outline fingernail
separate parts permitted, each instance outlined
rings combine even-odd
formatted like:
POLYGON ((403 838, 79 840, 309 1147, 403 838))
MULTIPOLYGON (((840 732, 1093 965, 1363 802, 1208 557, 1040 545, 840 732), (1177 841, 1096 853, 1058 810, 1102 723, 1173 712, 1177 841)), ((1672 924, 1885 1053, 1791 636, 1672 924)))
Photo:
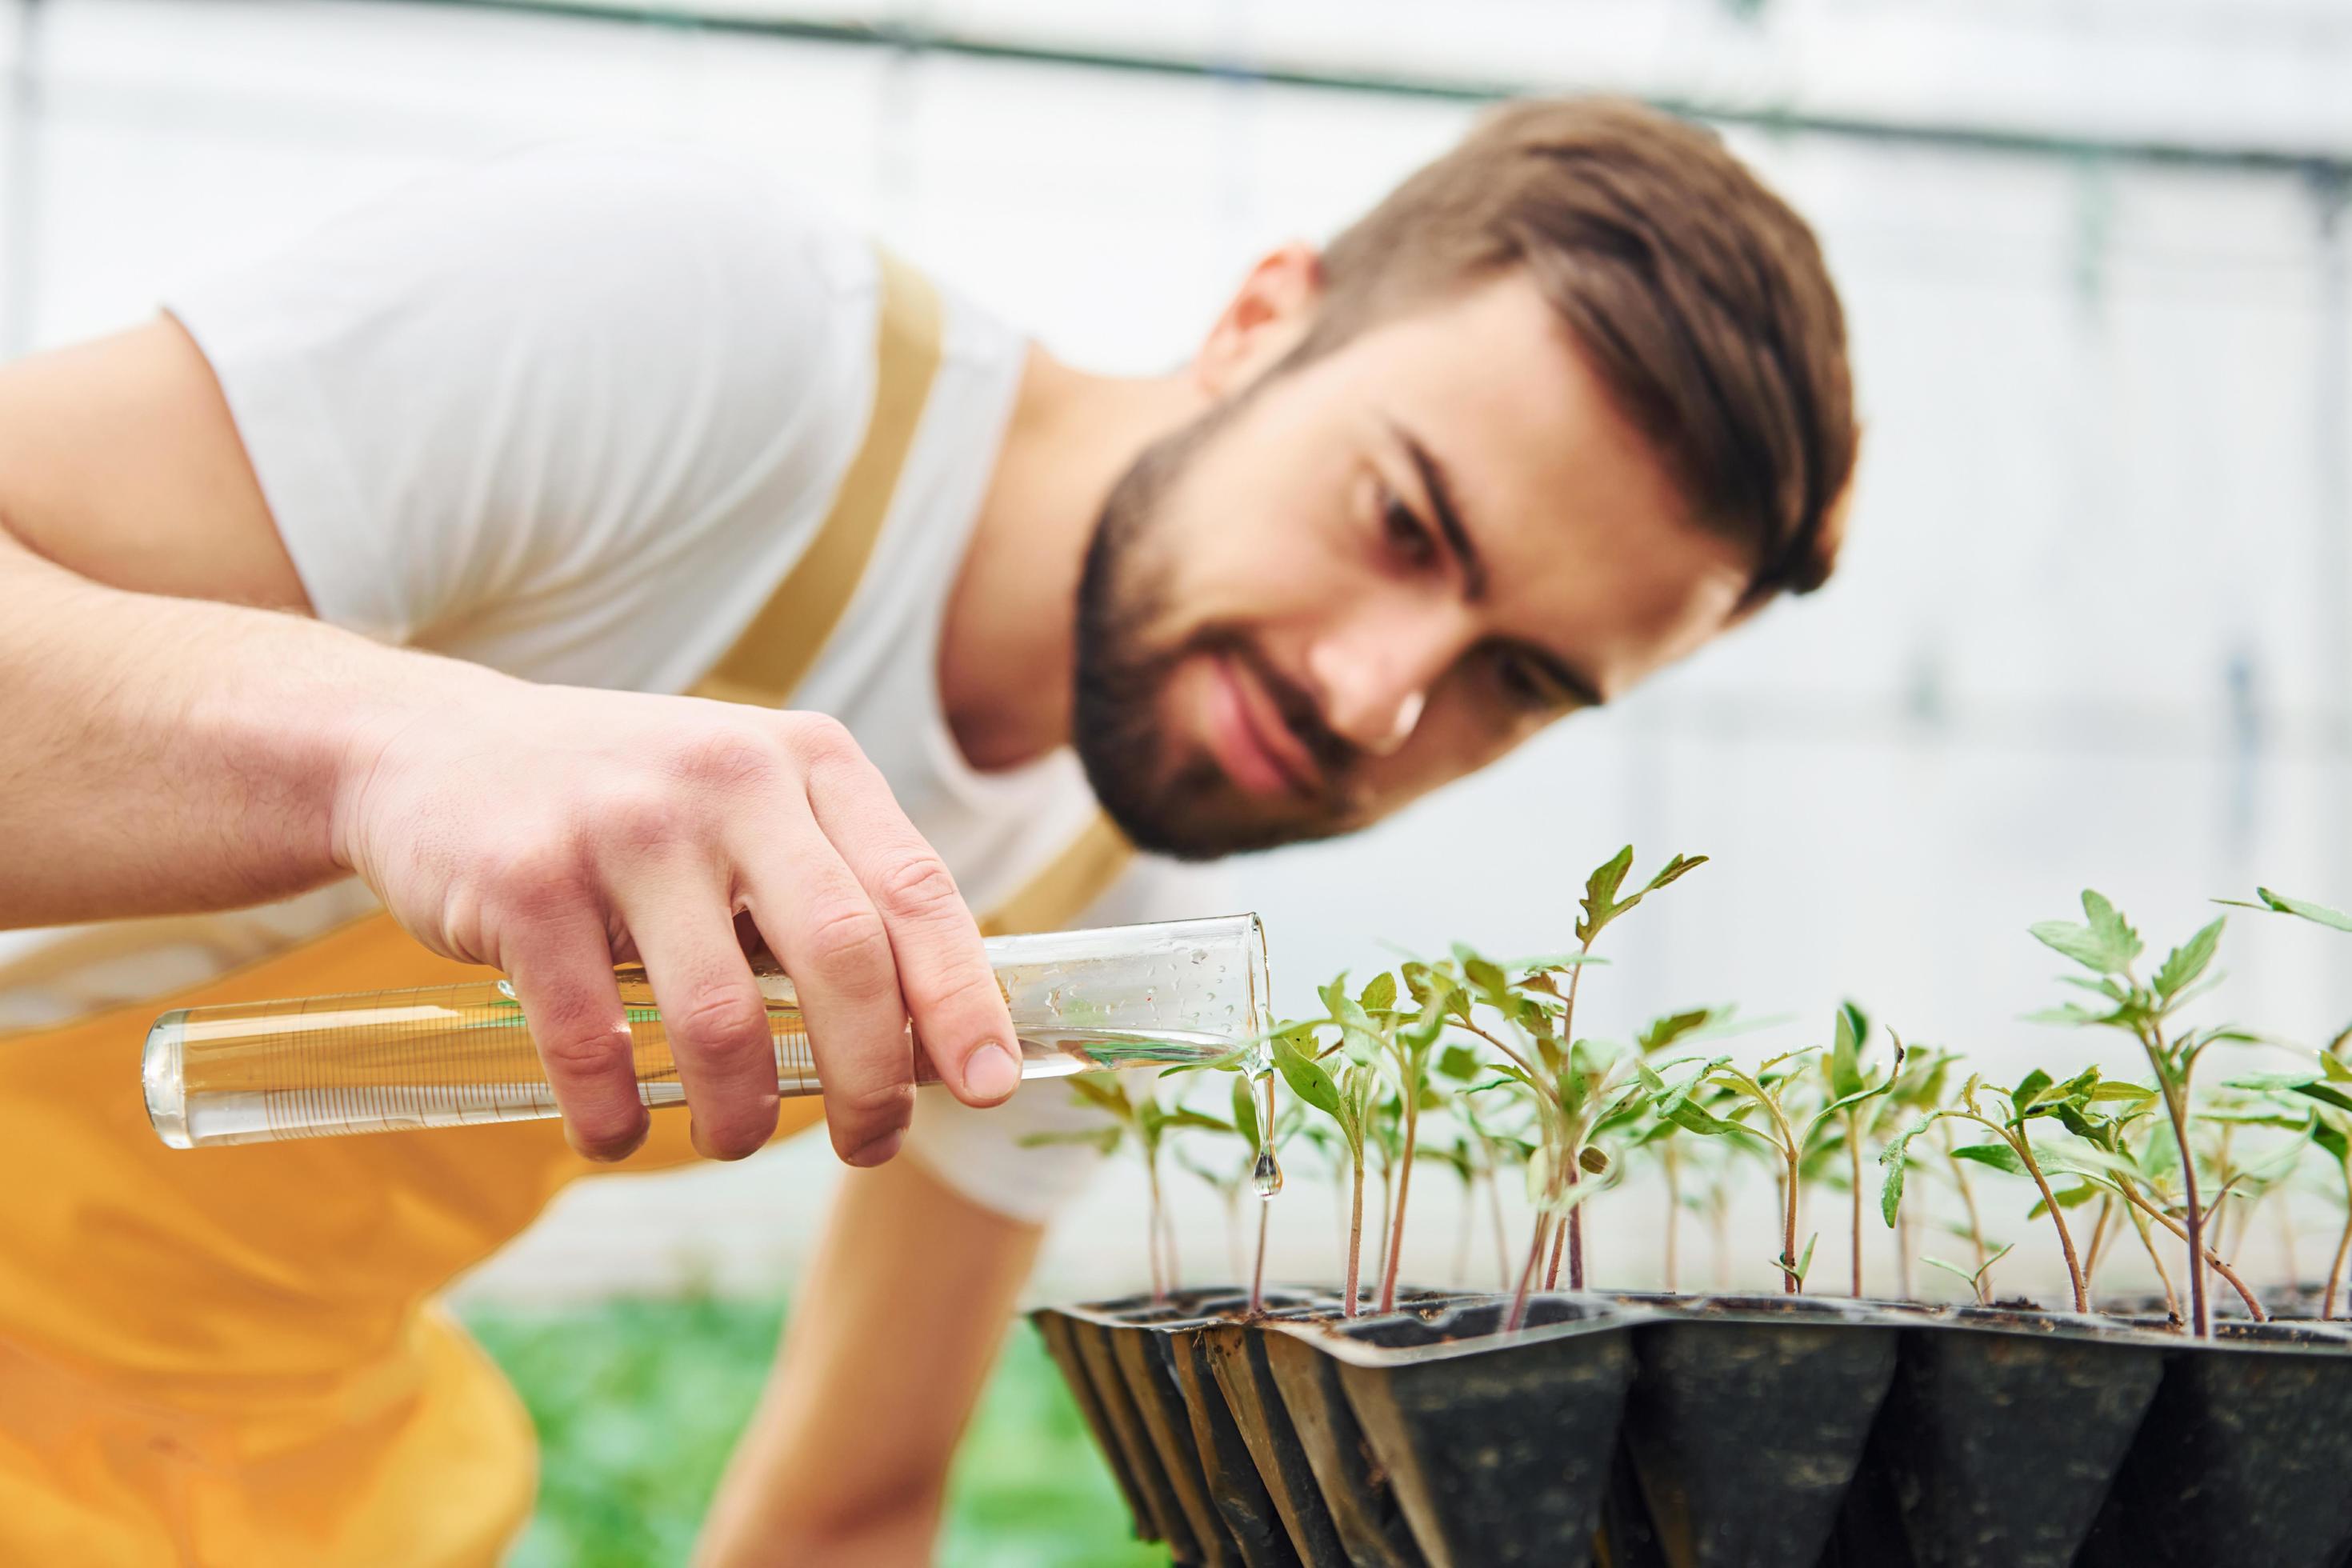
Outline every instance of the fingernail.
POLYGON ((967 1058, 965 1070, 966 1087, 974 1097, 989 1100, 1000 1100, 1013 1093, 1021 1079, 1020 1066, 1001 1045, 991 1043, 982 1046, 967 1058))
POLYGON ((855 1167, 867 1168, 886 1163, 897 1153, 903 1140, 903 1131, 894 1131, 862 1147, 848 1157, 847 1163, 855 1167))

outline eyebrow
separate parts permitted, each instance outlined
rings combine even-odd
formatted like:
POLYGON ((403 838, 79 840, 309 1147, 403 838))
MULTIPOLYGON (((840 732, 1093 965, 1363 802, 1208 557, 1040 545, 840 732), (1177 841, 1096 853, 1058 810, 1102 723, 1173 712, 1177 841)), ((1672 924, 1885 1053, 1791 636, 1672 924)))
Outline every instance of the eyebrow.
POLYGON ((1413 435, 1400 426, 1391 426, 1421 479, 1443 536, 1465 574, 1466 597, 1475 603, 1484 597, 1488 583, 1486 569, 1462 522, 1444 468, 1413 435))
MULTIPOLYGON (((1489 581, 1486 568, 1463 523, 1443 466, 1410 431, 1391 421, 1391 427, 1422 481, 1440 531, 1465 574, 1465 598, 1475 603, 1484 597, 1489 581)), ((1536 644, 1522 644, 1521 652, 1544 667, 1548 675, 1581 707, 1601 708, 1606 700, 1595 682, 1551 651, 1536 644)))

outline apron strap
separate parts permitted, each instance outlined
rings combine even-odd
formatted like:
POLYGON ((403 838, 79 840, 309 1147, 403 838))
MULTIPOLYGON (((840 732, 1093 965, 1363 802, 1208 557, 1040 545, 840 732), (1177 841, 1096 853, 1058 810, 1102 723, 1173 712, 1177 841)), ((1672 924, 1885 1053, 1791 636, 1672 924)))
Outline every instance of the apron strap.
POLYGON ((942 311, 937 291, 921 273, 887 250, 877 250, 880 285, 875 393, 866 433, 836 493, 833 506, 808 548, 729 650, 691 690, 694 696, 782 708, 816 661, 855 595, 887 515, 940 360, 942 311))
MULTIPOLYGON (((875 396, 865 437, 812 544, 730 649, 691 692, 696 696, 782 708, 815 664, 855 595, 886 518, 941 359, 942 307, 935 289, 919 270, 882 248, 875 396)), ((980 919, 985 934, 999 935, 1054 929, 1067 924, 1109 889, 1134 852, 1107 817, 1098 814, 1043 871, 980 919)))

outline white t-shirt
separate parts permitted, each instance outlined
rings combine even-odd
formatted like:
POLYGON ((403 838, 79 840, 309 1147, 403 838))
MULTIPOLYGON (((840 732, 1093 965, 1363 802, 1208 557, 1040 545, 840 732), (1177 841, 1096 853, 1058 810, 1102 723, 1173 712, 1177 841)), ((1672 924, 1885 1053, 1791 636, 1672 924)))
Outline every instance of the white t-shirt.
MULTIPOLYGON (((803 201, 709 157, 658 146, 583 145, 534 152, 421 184, 337 224, 264 264, 180 290, 167 302, 215 371, 286 546, 320 617, 382 640, 428 648, 540 681, 660 692, 682 691, 708 672, 761 607, 822 523, 863 434, 875 379, 878 270, 868 242, 818 217, 803 201)), ((1081 768, 1066 750, 1001 774, 971 770, 947 727, 936 681, 940 621, 1018 387, 1025 341, 946 289, 941 364, 864 579, 793 704, 845 722, 978 909, 1010 896, 1064 848, 1097 810, 1081 768)), ((258 910, 0 935, 0 1028, 35 1026, 193 984, 373 908, 367 889, 349 881, 258 910)), ((1085 1121, 1058 1085, 1038 1084, 985 1113, 926 1090, 908 1149, 973 1199, 1016 1216, 1042 1217, 1091 1164, 1084 1149, 1018 1147, 1022 1133, 1085 1121)), ((1084 920, 1091 924, 1221 911, 1199 870, 1140 858, 1084 920)))

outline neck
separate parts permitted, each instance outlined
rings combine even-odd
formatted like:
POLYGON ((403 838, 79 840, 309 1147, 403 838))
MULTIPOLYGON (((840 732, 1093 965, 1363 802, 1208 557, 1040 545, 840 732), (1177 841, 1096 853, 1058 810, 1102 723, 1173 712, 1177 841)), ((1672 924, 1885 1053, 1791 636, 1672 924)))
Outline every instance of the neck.
POLYGON ((941 632, 939 677, 948 723, 967 761, 982 771, 1010 768, 1043 755, 1070 740, 1076 592, 1094 528, 1111 487, 1148 444, 1200 412, 1204 399, 1187 377, 1117 378, 1077 372, 1033 345, 1028 351, 1014 405, 969 545, 949 597, 941 632))

